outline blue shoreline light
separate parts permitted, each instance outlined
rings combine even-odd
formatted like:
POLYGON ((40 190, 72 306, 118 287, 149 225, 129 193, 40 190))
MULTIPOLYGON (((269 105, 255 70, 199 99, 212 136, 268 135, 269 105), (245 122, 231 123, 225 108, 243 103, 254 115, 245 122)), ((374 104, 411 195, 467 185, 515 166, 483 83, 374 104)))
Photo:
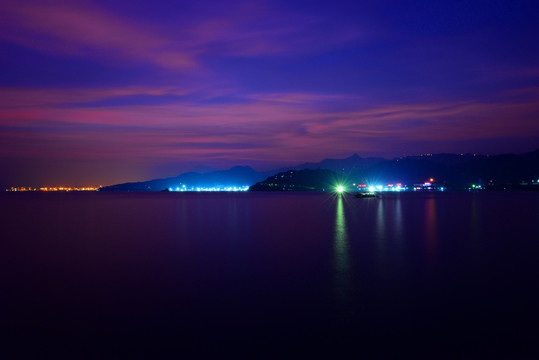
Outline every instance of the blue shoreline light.
POLYGON ((203 187, 187 187, 186 185, 182 185, 182 187, 168 188, 171 192, 243 192, 249 190, 249 186, 225 186, 203 187))

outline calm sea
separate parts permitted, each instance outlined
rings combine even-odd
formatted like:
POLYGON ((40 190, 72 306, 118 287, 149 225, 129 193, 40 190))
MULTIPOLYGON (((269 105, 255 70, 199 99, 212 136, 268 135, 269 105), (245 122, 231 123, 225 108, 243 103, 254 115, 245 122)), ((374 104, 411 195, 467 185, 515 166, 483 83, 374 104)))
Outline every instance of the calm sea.
POLYGON ((4 331, 1 358, 160 358, 185 354, 202 358, 223 358, 233 355, 257 358, 337 357, 349 352, 374 358, 403 357, 453 358, 501 355, 507 358, 534 358, 537 353, 539 297, 539 193, 510 192, 460 193, 388 194, 378 199, 357 199, 349 195, 301 193, 186 193, 8 193, 0 195, 1 326, 4 331))

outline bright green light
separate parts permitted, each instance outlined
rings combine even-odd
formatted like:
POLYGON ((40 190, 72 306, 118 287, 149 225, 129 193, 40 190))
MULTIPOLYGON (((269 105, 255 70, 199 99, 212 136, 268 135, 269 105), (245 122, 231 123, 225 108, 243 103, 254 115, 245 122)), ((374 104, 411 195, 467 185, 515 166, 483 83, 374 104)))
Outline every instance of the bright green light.
POLYGON ((336 189, 338 193, 342 193, 344 191, 344 187, 342 186, 337 186, 337 189, 336 189))

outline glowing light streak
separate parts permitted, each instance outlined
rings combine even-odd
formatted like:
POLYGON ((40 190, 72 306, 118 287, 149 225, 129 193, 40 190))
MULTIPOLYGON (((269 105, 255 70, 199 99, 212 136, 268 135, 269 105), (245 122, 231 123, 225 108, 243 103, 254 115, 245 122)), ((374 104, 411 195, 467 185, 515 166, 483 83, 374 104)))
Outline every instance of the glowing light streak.
POLYGON ((98 191, 102 186, 96 187, 91 186, 89 187, 74 187, 58 186, 53 187, 41 187, 37 188, 33 187, 11 187, 5 191, 15 192, 17 191, 22 192, 34 191, 33 192, 39 191, 44 192, 58 192, 81 191, 98 191))
POLYGON ((243 192, 249 190, 249 186, 225 186, 203 187, 187 187, 186 185, 182 185, 182 187, 178 187, 174 188, 169 187, 168 190, 172 192, 243 192))

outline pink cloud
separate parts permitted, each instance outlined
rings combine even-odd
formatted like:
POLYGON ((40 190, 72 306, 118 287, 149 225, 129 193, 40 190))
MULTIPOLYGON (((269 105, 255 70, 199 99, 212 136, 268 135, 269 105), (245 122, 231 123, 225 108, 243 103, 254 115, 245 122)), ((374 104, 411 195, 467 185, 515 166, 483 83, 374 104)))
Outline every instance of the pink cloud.
POLYGON ((12 108, 23 107, 27 108, 40 107, 52 107, 64 104, 77 103, 88 103, 118 97, 138 95, 158 96, 167 95, 174 95, 181 96, 186 95, 195 89, 192 88, 188 90, 169 86, 158 87, 140 86, 130 86, 128 87, 96 88, 47 89, 17 88, 0 88, 0 108, 12 108))
POLYGON ((4 0, 1 6, 0 39, 42 51, 76 56, 100 58, 108 60, 119 59, 124 62, 151 63, 165 68, 191 71, 200 65, 199 57, 207 53, 238 56, 252 56, 273 54, 310 52, 355 40, 361 36, 356 28, 333 25, 331 31, 319 31, 324 26, 323 19, 301 13, 283 12, 277 13, 269 4, 246 2, 240 3, 233 7, 224 6, 204 12, 193 19, 186 16, 177 22, 164 24, 137 21, 119 13, 113 13, 87 2, 61 1, 48 2, 4 0))
POLYGON ((164 67, 187 68, 195 66, 196 62, 194 58, 197 52, 184 48, 177 50, 173 49, 173 43, 168 39, 136 23, 86 4, 70 2, 24 2, 6 0, 2 7, 4 14, 1 27, 0 38, 42 51, 84 56, 93 56, 118 57, 125 61, 141 61, 150 62, 164 67))
POLYGON ((387 156, 394 156, 394 148, 380 150, 381 143, 439 143, 509 137, 538 136, 536 122, 539 106, 538 101, 497 103, 463 102, 419 103, 407 105, 382 104, 366 106, 361 104, 351 111, 334 111, 339 103, 350 103, 350 96, 292 93, 259 94, 250 96, 253 102, 239 104, 199 105, 193 102, 151 106, 63 107, 61 101, 76 101, 85 97, 95 100, 103 97, 136 93, 153 94, 182 93, 175 88, 114 88, 102 91, 91 90, 65 91, 57 90, 50 92, 45 90, 7 91, 12 96, 9 101, 22 106, 0 108, 0 125, 7 129, 0 134, 0 156, 46 157, 140 159, 189 161, 214 158, 233 158, 248 161, 269 161, 286 163, 310 160, 356 152, 364 153, 385 152, 387 156))

